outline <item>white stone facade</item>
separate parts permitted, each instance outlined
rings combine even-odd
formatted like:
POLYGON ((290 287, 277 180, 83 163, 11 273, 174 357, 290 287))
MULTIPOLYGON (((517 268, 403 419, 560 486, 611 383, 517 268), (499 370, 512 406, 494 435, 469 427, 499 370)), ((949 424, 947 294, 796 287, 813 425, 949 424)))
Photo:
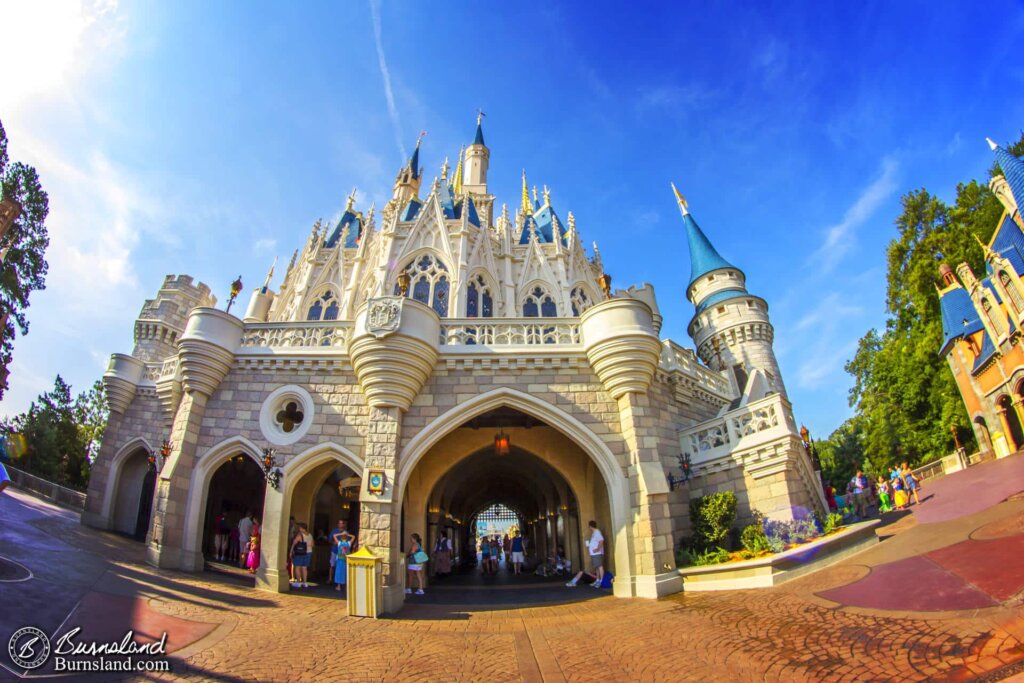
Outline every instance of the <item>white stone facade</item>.
MULTIPOLYGON (((263 532, 258 587, 284 590, 288 516, 313 517, 327 475, 343 465, 357 487, 359 541, 385 559, 385 607, 396 610, 402 602, 404 536, 417 532, 430 543, 441 527, 465 540, 471 505, 498 502, 502 491, 477 472, 470 491, 451 479, 458 464, 474 456, 510 472, 506 487, 536 548, 563 545, 576 556, 588 518, 605 530, 616 595, 653 597, 681 589, 674 563, 674 543, 689 532, 688 499, 725 488, 737 491, 742 522, 756 510, 782 518, 822 506, 820 485, 803 450, 771 346, 772 332, 765 301, 747 293, 695 317, 690 329, 701 355, 658 336, 662 321, 651 285, 611 292, 598 252, 587 255, 571 212, 563 226, 546 191, 532 200, 526 189, 514 218, 504 208, 495 219, 487 184, 488 151, 479 132, 450 180, 447 168, 420 200, 419 150, 399 173, 393 198, 380 213, 355 211, 353 197, 338 227, 316 224, 303 249, 295 254, 276 293, 268 284, 254 291, 243 320, 214 309, 209 289, 184 276, 167 278, 156 299, 146 303, 137 325, 134 353, 114 355, 105 378, 111 409, 110 425, 93 473, 84 523, 111 529, 132 514, 121 473, 138 471, 137 459, 169 446, 160 466, 147 542, 150 561, 158 566, 197 570, 203 568, 211 480, 231 459, 262 461, 264 448, 275 448, 280 486, 266 486, 262 501, 263 532), (527 467, 492 458, 494 432, 507 433, 527 467), (688 484, 670 492, 665 472, 675 471, 681 450, 690 454, 694 476, 688 484), (367 481, 372 473, 383 473, 384 490, 373 491, 367 481)), ((743 272, 732 269, 744 293, 743 272)))

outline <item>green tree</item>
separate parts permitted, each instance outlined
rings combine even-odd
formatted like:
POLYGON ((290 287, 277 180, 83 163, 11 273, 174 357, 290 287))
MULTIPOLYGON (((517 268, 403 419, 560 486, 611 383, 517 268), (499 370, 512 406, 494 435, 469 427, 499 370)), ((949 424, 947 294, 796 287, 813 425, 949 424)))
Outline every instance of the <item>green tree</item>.
MULTIPOLYGON (((973 181, 957 186, 956 201, 950 206, 924 189, 915 190, 902 197, 902 212, 895 222, 898 236, 887 247, 887 318, 884 331, 870 330, 860 341, 854 357, 844 366, 855 380, 848 399, 856 411, 856 429, 868 471, 879 473, 893 463, 907 461, 915 465, 950 454, 954 447, 950 426, 956 427, 961 435, 971 434, 968 416, 948 364, 937 353, 942 343, 942 319, 937 291, 939 263, 946 262, 952 267, 966 261, 975 273, 984 273, 984 255, 978 241, 990 240, 1004 208, 984 183, 973 181)), ((848 439, 849 428, 845 423, 828 441, 848 439)), ((1024 153, 1024 137, 1010 150, 1017 155, 1024 153)))
POLYGON ((25 311, 28 307, 30 294, 45 287, 45 278, 48 268, 44 255, 50 241, 45 223, 48 213, 48 196, 41 186, 36 169, 20 162, 9 163, 6 134, 0 122, 0 197, 17 201, 21 206, 21 213, 4 237, 0 247, 8 250, 4 262, 0 266, 0 398, 7 387, 8 368, 12 358, 16 325, 23 336, 28 333, 29 326, 25 311))
POLYGON ((83 490, 88 482, 91 458, 95 455, 106 421, 106 413, 102 406, 102 386, 99 382, 73 400, 70 386, 59 374, 51 391, 43 393, 30 406, 28 411, 3 424, 2 429, 7 434, 10 454, 17 465, 40 477, 83 490))
POLYGON ((825 440, 815 440, 815 446, 821 463, 823 480, 829 482, 841 493, 845 490, 846 483, 853 477, 857 468, 865 464, 860 421, 856 416, 847 420, 825 440))

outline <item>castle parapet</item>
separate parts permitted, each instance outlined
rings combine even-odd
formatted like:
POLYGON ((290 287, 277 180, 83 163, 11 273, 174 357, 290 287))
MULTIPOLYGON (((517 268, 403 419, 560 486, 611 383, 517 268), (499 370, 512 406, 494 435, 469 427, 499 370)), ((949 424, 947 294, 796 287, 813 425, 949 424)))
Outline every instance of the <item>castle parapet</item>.
POLYGON ((113 353, 107 369, 102 379, 109 407, 112 412, 123 414, 131 403, 135 395, 138 386, 144 375, 146 368, 145 362, 127 354, 113 353))
POLYGON ((241 320, 227 313, 208 307, 200 307, 192 310, 179 343, 180 368, 182 385, 186 392, 197 391, 207 396, 211 395, 229 371, 241 342, 243 324, 241 320))
POLYGON ((616 399, 630 392, 644 394, 648 391, 661 355, 661 343, 654 329, 653 313, 649 305, 641 300, 621 295, 597 304, 585 311, 580 319, 584 347, 589 361, 607 391, 616 399))

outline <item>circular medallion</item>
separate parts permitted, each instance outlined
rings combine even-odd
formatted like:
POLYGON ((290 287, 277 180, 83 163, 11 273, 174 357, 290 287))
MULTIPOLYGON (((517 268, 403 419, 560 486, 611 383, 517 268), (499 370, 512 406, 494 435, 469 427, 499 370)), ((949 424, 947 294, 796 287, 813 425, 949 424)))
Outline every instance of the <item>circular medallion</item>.
POLYGON ((43 631, 34 627, 25 627, 16 631, 10 638, 8 647, 9 655, 15 664, 27 670, 36 669, 43 665, 49 657, 51 650, 49 639, 43 631))

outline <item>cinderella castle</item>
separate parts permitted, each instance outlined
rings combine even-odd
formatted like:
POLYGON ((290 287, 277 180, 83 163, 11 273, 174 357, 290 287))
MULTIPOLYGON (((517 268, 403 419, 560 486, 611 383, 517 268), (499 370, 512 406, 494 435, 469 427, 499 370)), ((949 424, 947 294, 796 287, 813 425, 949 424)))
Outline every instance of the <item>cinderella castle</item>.
MULTIPOLYGON (((169 276, 135 321, 133 352, 113 354, 104 381, 112 414, 93 473, 83 523, 138 536, 154 566, 199 571, 220 558, 215 520, 254 513, 263 523, 257 588, 285 591, 289 518, 307 522, 317 535, 345 520, 362 545, 382 558, 385 611, 402 606, 405 553, 415 532, 429 549, 442 532, 452 539, 460 562, 475 558, 475 522, 497 506, 512 513, 538 558, 561 552, 577 566, 584 564, 587 522, 595 519, 607 539, 605 564, 614 572, 616 596, 656 597, 682 589, 673 554, 677 540, 690 534, 689 500, 725 489, 738 495, 740 524, 758 512, 780 519, 824 509, 820 480, 799 435, 774 351, 767 302, 747 290, 744 272, 721 256, 693 217, 683 196, 675 192, 693 267, 684 292, 695 308, 688 330, 697 351, 658 336, 663 322, 651 283, 613 290, 596 245, 588 253, 573 213, 556 211, 549 193, 523 190, 516 212, 497 207, 488 185, 489 150, 479 118, 472 143, 425 186, 419 144, 395 180, 391 198, 380 212, 359 209, 353 193, 336 225, 317 223, 274 290, 271 276, 253 293, 242 318, 217 308, 209 288, 185 275, 169 276)), ((316 546, 313 573, 326 568, 328 547, 316 546)), ((681 283, 669 282, 670 297, 683 295, 681 283)))
POLYGON ((1024 198, 1024 162, 996 143, 988 140, 1002 173, 990 180, 990 188, 1005 208, 989 243, 982 243, 985 260, 985 273, 976 275, 967 263, 958 264, 956 272, 945 262, 938 269, 943 282, 939 292, 943 327, 943 343, 939 352, 947 361, 963 398, 981 453, 1003 457, 1024 448, 1024 350, 1021 343, 1024 324, 1024 224, 1018 202, 1024 198))

